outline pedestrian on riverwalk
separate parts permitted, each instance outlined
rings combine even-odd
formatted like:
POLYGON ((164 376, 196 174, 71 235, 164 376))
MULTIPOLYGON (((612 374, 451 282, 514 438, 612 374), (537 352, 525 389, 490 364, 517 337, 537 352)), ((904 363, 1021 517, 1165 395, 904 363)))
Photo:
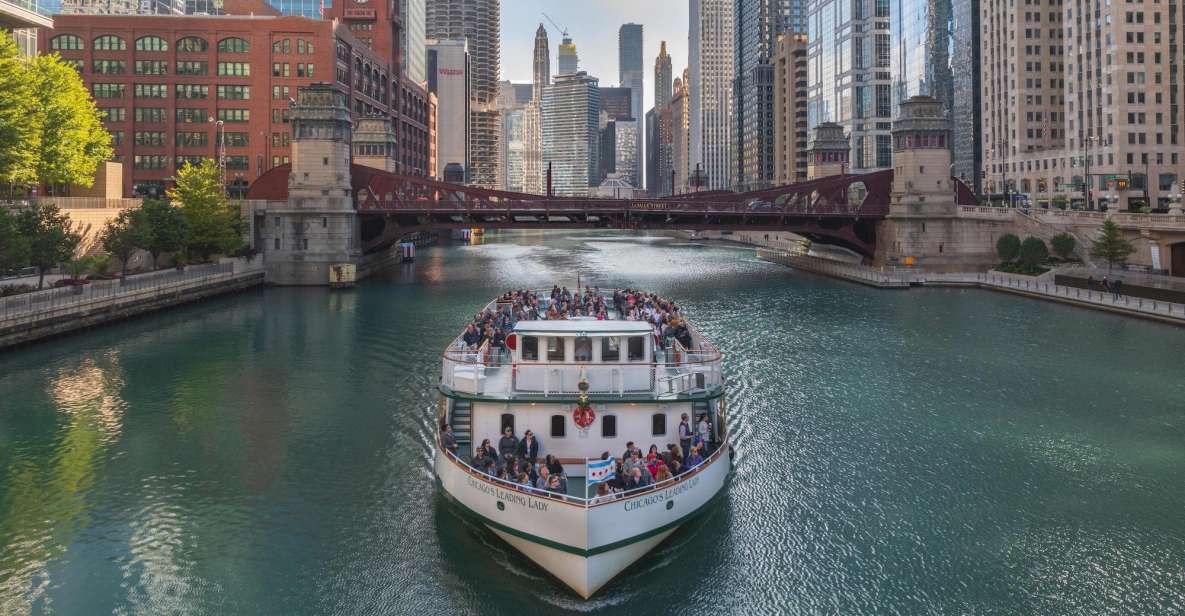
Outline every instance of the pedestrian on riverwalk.
POLYGON ((1089 276, 1086 284, 1087 284, 1088 291, 1093 291, 1095 288, 1095 280, 1092 275, 1090 276, 1089 276))
POLYGON ((1122 296, 1122 280, 1116 279, 1112 286, 1113 297, 1113 301, 1118 301, 1122 296))

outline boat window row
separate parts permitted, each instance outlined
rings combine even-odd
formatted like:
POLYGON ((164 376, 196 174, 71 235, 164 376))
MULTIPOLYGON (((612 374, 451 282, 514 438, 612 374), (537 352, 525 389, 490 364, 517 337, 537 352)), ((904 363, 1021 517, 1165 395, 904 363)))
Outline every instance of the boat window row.
MULTIPOLYGON (((565 414, 555 414, 550 416, 550 437, 555 438, 566 438, 567 427, 569 420, 569 416, 565 414)), ((609 414, 598 415, 601 426, 601 437, 606 438, 617 438, 617 419, 615 415, 609 414)), ((667 436, 667 415, 663 413, 654 413, 651 418, 652 424, 652 436, 667 436)), ((508 427, 515 431, 515 416, 511 414, 501 414, 501 425, 503 430, 508 427)))
POLYGON ((572 346, 572 358, 567 357, 566 337, 522 336, 522 361, 540 361, 541 351, 548 362, 622 362, 622 347, 624 338, 625 360, 629 362, 639 362, 646 361, 645 352, 645 335, 625 337, 613 336, 598 337, 599 345, 595 345, 592 337, 576 337, 572 346), (599 346, 599 357, 594 358, 594 346, 599 346))

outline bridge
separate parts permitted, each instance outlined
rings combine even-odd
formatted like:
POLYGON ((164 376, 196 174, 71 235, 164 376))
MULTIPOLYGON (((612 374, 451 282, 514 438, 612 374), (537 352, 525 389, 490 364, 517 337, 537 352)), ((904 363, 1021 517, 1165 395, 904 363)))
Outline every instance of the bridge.
MULTIPOLYGON (((486 229, 583 228, 690 230, 786 230, 821 242, 841 245, 870 258, 875 254, 877 224, 888 216, 893 170, 832 176, 795 184, 748 192, 710 191, 653 199, 568 198, 485 189, 448 183, 422 177, 401 175, 353 163, 350 169, 353 204, 361 219, 363 252, 381 251, 409 233, 427 230, 481 227, 486 229)), ((247 199, 281 201, 288 199, 290 165, 282 165, 267 172, 250 187, 247 199)), ((974 204, 974 197, 965 186, 957 182, 959 204, 974 204)))

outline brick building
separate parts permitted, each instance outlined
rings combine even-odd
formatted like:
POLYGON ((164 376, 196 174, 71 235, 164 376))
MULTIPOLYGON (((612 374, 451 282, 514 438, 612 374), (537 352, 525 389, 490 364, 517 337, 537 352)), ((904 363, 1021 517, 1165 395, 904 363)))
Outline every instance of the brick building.
POLYGON ((232 195, 243 194, 251 181, 272 167, 290 162, 290 101, 297 98, 297 87, 325 81, 346 94, 355 116, 389 115, 396 133, 395 170, 419 176, 429 173, 430 115, 435 114, 426 90, 400 76, 397 15, 388 26, 361 30, 356 25, 375 20, 374 12, 353 15, 350 8, 338 7, 344 19, 312 19, 271 15, 239 16, 61 15, 52 31, 43 31, 38 43, 42 53, 56 52, 77 66, 98 107, 107 113, 106 123, 113 136, 115 160, 125 163, 124 195, 161 194, 180 165, 208 157, 219 157, 219 143, 224 144, 226 180, 232 195))

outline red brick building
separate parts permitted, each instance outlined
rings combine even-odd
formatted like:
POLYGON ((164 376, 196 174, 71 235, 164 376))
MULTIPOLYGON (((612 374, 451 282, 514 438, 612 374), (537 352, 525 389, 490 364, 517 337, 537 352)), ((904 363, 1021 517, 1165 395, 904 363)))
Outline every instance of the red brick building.
MULTIPOLYGON (((343 20, 273 16, 182 16, 62 15, 55 18, 55 29, 42 31, 38 43, 42 53, 56 52, 77 66, 98 107, 107 113, 106 123, 113 136, 116 159, 124 163, 124 195, 160 194, 183 163, 218 156, 218 143, 224 143, 227 184, 233 194, 244 194, 248 185, 268 169, 290 161, 289 105, 298 87, 315 82, 331 83, 349 96, 355 115, 389 115, 397 135, 396 170, 411 175, 429 175, 429 147, 435 110, 425 89, 400 77, 398 44, 389 52, 368 47, 343 20)), ((398 29, 397 16, 379 30, 398 29)), ((392 39, 375 36, 370 44, 392 39)))

